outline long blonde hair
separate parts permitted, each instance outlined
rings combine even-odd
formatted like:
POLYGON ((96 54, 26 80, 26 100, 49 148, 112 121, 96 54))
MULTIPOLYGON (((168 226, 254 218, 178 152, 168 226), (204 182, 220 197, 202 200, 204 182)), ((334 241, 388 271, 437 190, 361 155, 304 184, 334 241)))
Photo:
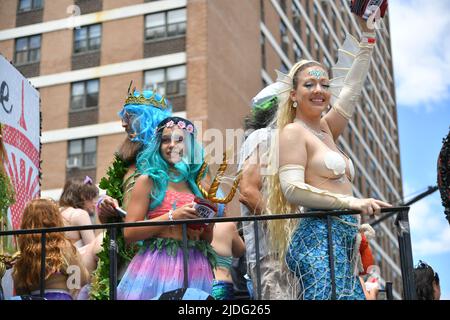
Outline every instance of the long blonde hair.
MULTIPOLYGON (((39 285, 41 262, 41 234, 25 234, 18 236, 18 242, 21 253, 21 257, 14 266, 13 276, 15 287, 18 292, 29 292, 38 287, 39 285)), ((27 203, 23 215, 21 225, 21 229, 32 229, 58 227, 64 227, 62 218, 57 205, 50 200, 44 199, 34 199, 27 203)), ((54 272, 65 272, 68 265, 68 261, 72 261, 77 254, 75 247, 66 238, 63 232, 47 233, 46 240, 46 264, 45 279, 48 279, 54 272)))
MULTIPOLYGON (((272 174, 266 176, 264 182, 264 193, 267 199, 267 204, 266 206, 268 214, 280 214, 293 213, 297 211, 298 206, 290 204, 283 195, 279 181, 278 168, 278 153, 279 151, 278 136, 275 136, 272 140, 269 156, 268 169, 272 174)), ((298 219, 278 219, 268 221, 269 237, 269 241, 272 252, 276 254, 281 261, 284 261, 286 250, 293 232, 298 223, 298 219)), ((290 98, 290 91, 280 98, 280 104, 275 117, 272 122, 272 127, 276 128, 275 135, 279 134, 285 126, 294 121, 296 114, 296 110, 293 106, 293 102, 290 98)), ((293 90, 296 90, 298 83, 298 74, 303 70, 312 66, 318 66, 323 67, 319 62, 308 60, 301 60, 294 65, 290 70, 288 76, 293 80, 293 90)))

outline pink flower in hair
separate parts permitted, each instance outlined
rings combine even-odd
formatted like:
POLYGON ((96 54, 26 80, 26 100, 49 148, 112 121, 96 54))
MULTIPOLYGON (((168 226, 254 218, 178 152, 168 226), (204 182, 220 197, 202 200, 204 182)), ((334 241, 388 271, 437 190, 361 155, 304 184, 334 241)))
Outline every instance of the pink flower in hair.
POLYGON ((183 121, 179 121, 177 124, 180 129, 182 129, 186 128, 186 123, 183 121))
POLYGON ((186 128, 186 129, 189 133, 193 133, 194 129, 194 128, 190 123, 186 128))
POLYGON ((174 121, 173 120, 169 120, 171 121, 167 122, 165 126, 168 128, 170 128, 174 126, 174 121))

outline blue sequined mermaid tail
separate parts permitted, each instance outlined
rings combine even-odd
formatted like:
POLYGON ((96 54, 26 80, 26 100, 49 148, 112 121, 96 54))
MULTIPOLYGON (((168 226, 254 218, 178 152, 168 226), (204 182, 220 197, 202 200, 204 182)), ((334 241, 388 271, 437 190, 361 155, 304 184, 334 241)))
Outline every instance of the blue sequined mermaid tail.
MULTIPOLYGON (((286 256, 286 262, 290 270, 295 273, 299 280, 303 290, 302 297, 305 300, 327 300, 331 299, 331 276, 329 262, 327 227, 326 219, 312 218, 303 218, 294 232, 286 256)), ((332 231, 334 255, 336 283, 336 296, 338 300, 365 300, 365 296, 358 277, 354 275, 352 262, 352 258, 355 238, 358 231, 356 227, 345 223, 339 220, 343 220, 349 223, 356 224, 358 220, 352 216, 342 216, 337 219, 332 218, 332 231)))

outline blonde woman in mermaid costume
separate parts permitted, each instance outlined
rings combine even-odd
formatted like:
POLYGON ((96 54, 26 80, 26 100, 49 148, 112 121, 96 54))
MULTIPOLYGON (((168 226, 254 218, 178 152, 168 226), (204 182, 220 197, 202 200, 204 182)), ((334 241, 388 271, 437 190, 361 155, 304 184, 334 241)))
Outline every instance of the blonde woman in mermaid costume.
MULTIPOLYGON (((138 156, 137 167, 141 175, 137 180, 131 194, 126 222, 135 222, 147 219, 153 221, 163 221, 198 218, 193 204, 194 196, 203 197, 195 182, 203 161, 203 150, 195 141, 195 128, 190 121, 177 117, 169 117, 160 123, 152 140, 138 156)), ((168 226, 135 227, 123 229, 126 242, 144 241, 144 245, 132 260, 118 287, 118 298, 126 300, 139 300, 154 299, 163 293, 183 287, 184 273, 183 268, 182 225, 168 226)), ((206 227, 188 228, 188 287, 202 290, 211 294, 213 276, 212 269, 215 264, 215 254, 211 246, 213 223, 206 227)))
MULTIPOLYGON (((278 172, 267 178, 266 188, 268 197, 268 209, 273 214, 298 212, 300 206, 308 211, 325 209, 336 210, 349 209, 360 210, 362 214, 378 214, 381 208, 391 206, 387 203, 373 199, 358 199, 352 196, 352 182, 354 170, 351 160, 336 145, 336 141, 343 132, 354 112, 355 105, 360 95, 365 78, 368 72, 370 59, 375 43, 375 33, 368 29, 364 20, 359 19, 360 25, 364 32, 361 40, 357 46, 353 63, 343 80, 343 88, 339 91, 330 111, 325 116, 321 115, 329 107, 331 95, 330 81, 326 69, 316 61, 303 60, 294 65, 283 81, 289 85, 285 98, 281 98, 280 106, 275 119, 279 134, 279 145, 272 145, 270 168, 278 172), (279 163, 273 161, 273 156, 279 149, 279 163)), ((303 218, 288 220, 274 220, 269 222, 272 249, 280 253, 279 257, 299 279, 302 290, 300 298, 311 300, 331 299, 331 280, 328 247, 326 218, 303 218)), ((336 281, 336 299, 365 299, 365 293, 355 269, 355 253, 359 252, 355 245, 355 241, 359 232, 359 221, 357 216, 347 215, 332 219, 332 228, 336 281)))

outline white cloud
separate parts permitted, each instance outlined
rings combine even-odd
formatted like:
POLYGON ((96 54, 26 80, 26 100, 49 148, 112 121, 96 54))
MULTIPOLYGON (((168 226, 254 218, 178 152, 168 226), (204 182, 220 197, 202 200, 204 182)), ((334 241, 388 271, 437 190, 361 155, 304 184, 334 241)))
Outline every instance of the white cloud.
POLYGON ((446 99, 450 98, 450 32, 450 0, 437 0, 433 1, 425 0, 397 0, 389 2, 389 11, 391 28, 391 43, 392 47, 397 90, 398 104, 415 108, 422 107, 430 107, 434 104, 442 103, 446 99))
MULTIPOLYGON (((438 192, 421 200, 412 205, 410 209, 409 216, 411 232, 412 247, 414 257, 418 259, 424 256, 447 254, 450 253, 450 228, 443 212, 444 210, 441 204, 438 192)), ((409 194, 413 189, 409 183, 404 183, 405 194, 409 194)))

